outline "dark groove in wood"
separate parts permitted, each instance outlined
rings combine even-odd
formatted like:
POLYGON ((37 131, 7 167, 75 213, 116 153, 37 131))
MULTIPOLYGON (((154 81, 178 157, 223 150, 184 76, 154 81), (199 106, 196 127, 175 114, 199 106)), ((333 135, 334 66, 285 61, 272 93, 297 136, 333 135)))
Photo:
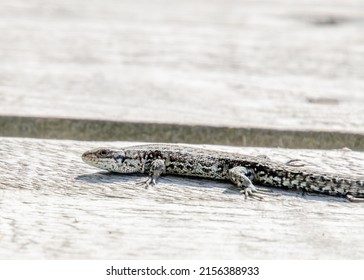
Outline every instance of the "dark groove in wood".
POLYGON ((199 125, 174 124, 160 123, 143 123, 121 122, 103 120, 48 118, 9 116, 0 116, 0 136, 17 137, 45 138, 82 140, 103 141, 131 141, 158 142, 208 144, 217 144, 241 146, 296 148, 331 149, 336 149, 346 147, 355 150, 364 150, 364 134, 317 131, 297 131, 254 128, 218 127, 199 125))

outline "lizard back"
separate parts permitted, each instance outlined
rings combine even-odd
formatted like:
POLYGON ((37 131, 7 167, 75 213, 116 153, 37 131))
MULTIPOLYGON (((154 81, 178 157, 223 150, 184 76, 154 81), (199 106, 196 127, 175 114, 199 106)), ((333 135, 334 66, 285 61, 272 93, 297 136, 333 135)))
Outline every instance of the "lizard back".
POLYGON ((224 180, 228 179, 228 170, 237 166, 243 166, 252 172, 250 175, 253 182, 264 186, 297 189, 314 192, 341 196, 349 194, 359 197, 364 197, 364 180, 359 178, 349 178, 348 176, 325 173, 310 169, 299 167, 289 166, 282 163, 275 162, 267 158, 256 156, 249 156, 236 153, 223 152, 187 146, 164 144, 152 144, 127 147, 126 150, 138 151, 140 157, 146 159, 146 172, 148 172, 149 163, 155 159, 162 158, 165 162, 167 174, 186 176, 192 176, 224 180))

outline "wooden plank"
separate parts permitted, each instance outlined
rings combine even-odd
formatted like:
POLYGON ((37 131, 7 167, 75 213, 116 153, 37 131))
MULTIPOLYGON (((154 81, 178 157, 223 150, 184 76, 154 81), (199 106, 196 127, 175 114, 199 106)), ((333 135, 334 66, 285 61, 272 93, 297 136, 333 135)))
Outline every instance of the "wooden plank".
POLYGON ((14 0, 0 3, 0 102, 1 115, 56 117, 80 119, 98 119, 120 121, 224 126, 233 127, 351 132, 364 134, 364 119, 357 117, 364 114, 364 64, 363 1, 348 0, 292 1, 286 0, 262 1, 244 1, 230 0, 222 1, 192 0, 174 1, 124 0, 95 0, 86 4, 82 1, 14 0))
MULTIPOLYGON (((263 202, 251 200, 245 201, 236 188, 225 182, 168 176, 162 178, 159 186, 146 190, 135 183, 141 176, 122 176, 101 172, 83 163, 79 157, 85 150, 102 145, 115 147, 131 144, 124 142, 86 142, 16 138, 0 138, 0 259, 14 259, 35 258, 58 259, 196 259, 204 258, 211 259, 362 259, 364 255, 364 209, 362 204, 348 203, 345 199, 318 195, 302 195, 296 192, 274 190, 282 196, 268 198, 263 202)), ((235 148, 220 146, 208 146, 213 149, 251 154, 265 154, 284 163, 287 159, 298 158, 317 169, 363 176, 364 153, 347 150, 301 150, 250 148, 235 148)))

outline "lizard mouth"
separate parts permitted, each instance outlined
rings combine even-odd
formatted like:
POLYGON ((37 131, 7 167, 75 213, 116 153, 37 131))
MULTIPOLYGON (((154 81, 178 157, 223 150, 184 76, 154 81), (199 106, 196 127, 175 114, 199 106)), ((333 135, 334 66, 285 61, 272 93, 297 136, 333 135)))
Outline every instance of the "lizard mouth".
POLYGON ((84 152, 81 157, 82 159, 85 163, 93 165, 97 160, 97 156, 95 155, 94 150, 91 150, 84 152))
POLYGON ((95 167, 100 168, 104 170, 113 171, 113 170, 115 167, 115 163, 109 159, 107 158, 99 158, 92 150, 84 153, 83 153, 81 157, 84 162, 89 165, 95 167))
POLYGON ((82 160, 86 161, 87 160, 91 157, 91 155, 90 151, 87 151, 83 153, 81 157, 82 159, 82 160))

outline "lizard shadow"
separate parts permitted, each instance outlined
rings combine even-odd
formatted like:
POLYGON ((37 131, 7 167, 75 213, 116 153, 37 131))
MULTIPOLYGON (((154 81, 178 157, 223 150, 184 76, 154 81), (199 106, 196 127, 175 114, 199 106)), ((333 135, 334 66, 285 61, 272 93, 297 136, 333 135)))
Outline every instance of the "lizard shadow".
MULTIPOLYGON (((264 196, 272 198, 276 197, 285 198, 301 198, 308 201, 336 202, 348 202, 347 198, 340 197, 330 196, 322 194, 298 191, 293 189, 285 189, 273 187, 268 187, 257 185, 256 186, 261 189, 267 190, 267 193, 262 196, 264 196)), ((214 188, 220 188, 224 189, 223 194, 232 195, 240 195, 240 189, 231 183, 227 181, 220 180, 198 179, 195 177, 182 177, 185 179, 182 181, 177 179, 173 179, 169 178, 168 181, 175 185, 180 185, 181 187, 185 187, 214 188), (189 178, 188 182, 185 178, 189 178)), ((178 176, 172 176, 172 177, 178 178, 178 176)))
POLYGON ((108 184, 120 182, 128 182, 142 178, 143 177, 139 174, 128 174, 128 175, 116 173, 114 172, 101 171, 99 172, 87 174, 79 175, 74 178, 76 180, 84 181, 88 183, 95 184, 104 183, 108 184))
MULTIPOLYGON (((211 180, 203 178, 199 178, 186 176, 175 176, 172 175, 168 176, 163 176, 159 178, 158 183, 170 184, 178 187, 201 188, 207 189, 212 188, 219 188, 224 189, 223 194, 232 195, 240 195, 240 189, 227 181, 219 180, 211 180)), ((88 183, 95 184, 103 183, 107 184, 120 183, 137 183, 147 178, 147 176, 142 174, 126 174, 128 175, 112 172, 101 171, 95 173, 79 175, 75 177, 75 180, 80 180, 88 183)), ((258 185, 257 187, 269 190, 269 192, 265 195, 272 198, 277 197, 281 197, 302 198, 308 201, 337 202, 348 202, 348 200, 342 197, 329 196, 321 194, 305 192, 294 190, 264 187, 258 185)))
MULTIPOLYGON (((123 183, 135 183, 142 182, 149 177, 144 174, 133 173, 129 174, 122 174, 115 172, 100 171, 94 173, 79 175, 74 178, 75 180, 84 181, 88 183, 95 184, 106 183, 104 184, 123 183)), ((215 187, 226 188, 228 182, 212 180, 201 178, 192 177, 184 176, 176 176, 171 175, 167 176, 163 176, 158 179, 157 185, 162 184, 169 184, 182 187, 210 188, 215 187), (183 178, 183 180, 180 179, 183 178)), ((234 193, 231 190, 230 193, 234 193)), ((236 188, 237 192, 239 190, 236 188)))

